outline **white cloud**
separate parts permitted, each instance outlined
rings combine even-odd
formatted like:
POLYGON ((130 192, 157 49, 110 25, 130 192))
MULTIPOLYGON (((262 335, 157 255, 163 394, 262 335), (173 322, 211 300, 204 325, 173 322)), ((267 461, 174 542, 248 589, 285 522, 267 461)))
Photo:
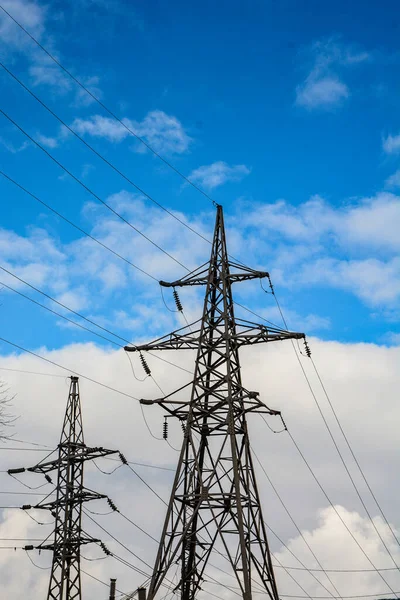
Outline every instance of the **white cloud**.
POLYGON ((394 154, 399 152, 400 150, 400 134, 393 136, 390 133, 383 141, 383 150, 388 154, 394 154))
POLYGON ((187 134, 179 120, 175 117, 167 114, 160 110, 155 110, 148 113, 142 122, 132 122, 134 128, 137 128, 136 133, 141 137, 145 138, 155 150, 168 154, 176 153, 179 154, 186 152, 188 149, 192 140, 187 134))
POLYGON ((337 207, 330 206, 321 196, 314 196, 309 200, 297 206, 292 205, 282 200, 269 204, 256 205, 252 210, 247 210, 243 218, 243 223, 281 233, 289 240, 300 242, 318 242, 326 235, 343 245, 362 246, 366 248, 383 249, 387 251, 397 251, 400 247, 400 239, 397 233, 400 227, 400 197, 387 192, 382 192, 373 197, 361 199, 356 203, 337 207))
POLYGON ((21 145, 17 146, 10 141, 0 136, 0 144, 6 148, 6 150, 7 150, 13 154, 16 154, 22 151, 23 151, 30 146, 31 142, 28 141, 24 141, 21 145))
POLYGON ((237 217, 237 226, 242 232, 240 253, 251 252, 257 257, 267 254, 270 258, 274 280, 285 287, 310 285, 321 286, 328 285, 355 294, 367 306, 396 309, 400 304, 400 265, 398 257, 400 246, 400 197, 386 192, 382 192, 373 197, 361 199, 350 204, 334 207, 317 195, 301 205, 294 206, 282 200, 271 204, 250 204, 242 206, 237 217))
MULTIPOLYGON (((388 348, 367 344, 343 344, 310 340, 313 354, 344 428, 371 484, 395 529, 400 527, 396 501, 400 490, 397 474, 398 423, 400 416, 398 400, 400 348, 388 348)), ((365 515, 333 448, 289 344, 284 343, 247 349, 242 353, 243 384, 259 391, 264 402, 282 411, 288 427, 345 521, 378 569, 392 566, 371 524, 365 515)), ((306 538, 326 569, 367 569, 371 567, 322 495, 286 433, 274 436, 257 416, 249 416, 252 447, 259 457, 306 538)), ((138 403, 80 378, 86 444, 120 449, 129 460, 175 469, 177 454, 162 441, 155 441, 145 428, 138 403)), ((19 438, 55 447, 58 443, 68 390, 68 380, 0 370, 16 394, 14 411, 21 415, 16 431, 19 438)), ((137 397, 156 398, 160 392, 150 377, 141 383, 134 378, 123 352, 102 350, 91 344, 76 344, 51 352, 42 348, 37 351, 48 358, 137 397)), ((85 482, 88 487, 110 496, 121 511, 158 539, 166 508, 129 469, 122 468, 110 476, 104 476, 87 463, 85 482)), ((45 592, 49 572, 36 570, 22 551, 1 551, 0 570, 3 595, 8 598, 22 598, 28 589, 31 600, 40 600, 45 592)), ((318 567, 285 513, 256 462, 256 470, 265 519, 295 554, 309 567, 318 567)), ((154 561, 157 545, 116 514, 94 518, 150 565, 154 561)), ((109 558, 98 563, 83 562, 82 569, 105 581, 116 575, 119 589, 129 592, 146 579, 109 558)), ((22 511, 2 510, 1 514, 0 537, 44 538, 52 527, 38 527, 22 511)), ((332 574, 332 579, 344 596, 385 592, 384 584, 374 572, 332 574)), ((148 356, 153 375, 167 393, 189 381, 188 375, 148 356)), ((28 355, 2 355, 1 367, 33 371, 65 373, 28 355)), ((163 498, 167 500, 174 472, 138 467, 134 467, 163 498)), ((1 470, 37 463, 38 452, 1 452, 1 470)), ((84 529, 105 542, 115 553, 137 566, 141 564, 84 516, 84 529)), ((312 597, 327 594, 306 572, 291 571, 312 597)), ((300 566, 285 548, 269 533, 270 544, 275 557, 285 565, 300 566)), ((378 528, 396 559, 400 560, 399 551, 372 502, 371 511, 378 528)), ((275 568, 280 594, 303 594, 281 568, 275 568)), ((160 435, 164 413, 156 407, 143 407, 153 434, 160 435)), ((105 588, 83 575, 83 585, 87 598, 104 595, 105 588)), ((193 356, 173 351, 167 358, 187 368, 192 366, 193 356)), ((178 448, 182 440, 180 426, 170 421, 170 442, 178 448)), ((19 491, 25 489, 2 472, 2 490, 19 491)), ((41 567, 49 566, 51 554, 31 552, 31 556, 41 567)), ((397 592, 399 588, 398 571, 383 574, 397 592)), ((25 473, 20 478, 33 487, 41 483, 37 475, 25 473)), ((19 505, 22 497, 2 494, 4 505, 19 505)), ((97 549, 88 546, 83 554, 88 558, 102 555, 97 549)), ((108 512, 104 501, 87 507, 99 512, 108 512)), ((301 359, 313 385, 317 383, 306 359, 301 359)), ((140 363, 136 355, 132 355, 137 376, 143 378, 140 363)), ((210 590, 231 599, 225 590, 214 586, 210 590)), ((226 569, 226 564, 213 555, 211 562, 226 569)), ((113 464, 103 460, 99 466, 109 472, 113 464)))
POLYGON ((326 76, 321 78, 311 75, 302 84, 296 88, 296 103, 300 106, 310 109, 322 107, 329 108, 336 106, 349 97, 349 91, 348 86, 341 81, 338 77, 330 76, 326 76))
MULTIPOLYGON (((186 152, 189 148, 191 141, 183 126, 177 118, 159 110, 155 110, 148 113, 142 121, 135 121, 127 118, 123 119, 124 124, 138 136, 142 138, 157 151, 166 154, 180 154, 186 152)), ((129 131, 118 122, 111 118, 95 115, 86 119, 75 119, 71 125, 72 129, 76 130, 79 134, 83 135, 87 134, 96 137, 101 137, 113 142, 120 142, 126 138, 132 137, 129 131)), ((135 150, 139 152, 143 151, 144 146, 139 142, 135 146, 135 150)))
POLYGON ((377 307, 386 305, 391 306, 397 305, 400 300, 400 258, 396 257, 386 261, 370 258, 362 260, 340 260, 332 258, 318 258, 303 267, 298 276, 302 281, 312 283, 323 283, 347 290, 355 294, 368 305, 377 307))
POLYGON ((358 65, 370 59, 370 53, 363 51, 357 52, 350 46, 346 46, 333 38, 314 43, 311 49, 313 60, 313 66, 305 79, 296 89, 296 104, 309 110, 318 109, 328 110, 341 105, 350 95, 349 88, 337 72, 348 67, 358 65))
POLYGON ((399 169, 388 178, 385 182, 385 186, 391 188, 393 188, 400 187, 400 169, 399 169))
POLYGON ((59 143, 58 139, 54 137, 51 137, 43 135, 39 133, 36 136, 37 141, 44 146, 45 146, 52 149, 58 147, 59 143))
MULTIPOLYGON (((93 99, 74 83, 51 58, 35 45, 28 35, 19 28, 8 15, 0 10, 0 54, 10 55, 10 57, 17 52, 22 53, 29 60, 28 71, 33 86, 45 86, 50 87, 53 93, 64 95, 68 93, 72 95, 72 105, 77 106, 87 106, 92 103, 93 99)), ((62 62, 49 30, 48 21, 51 14, 51 5, 45 5, 29 0, 5 0, 3 6, 30 34, 41 42, 58 60, 62 62)), ((101 96, 101 91, 99 87, 99 78, 95 76, 88 76, 78 75, 79 80, 97 96, 101 96)))
MULTIPOLYGON (((4 0, 3 7, 31 33, 35 37, 40 38, 43 34, 45 30, 46 8, 38 3, 27 0, 4 0)), ((29 47, 30 44, 27 37, 11 19, 2 11, 0 11, 0 39, 2 43, 19 49, 29 47)))
POLYGON ((81 135, 90 135, 96 137, 103 137, 110 141, 119 142, 126 138, 130 133, 119 123, 113 119, 99 115, 96 115, 87 119, 76 118, 71 125, 71 128, 81 135))
POLYGON ((250 169, 243 164, 230 166, 225 161, 218 161, 212 164, 200 167, 192 171, 189 176, 190 180, 203 186, 209 189, 213 189, 228 182, 233 182, 240 181, 250 173, 250 169))

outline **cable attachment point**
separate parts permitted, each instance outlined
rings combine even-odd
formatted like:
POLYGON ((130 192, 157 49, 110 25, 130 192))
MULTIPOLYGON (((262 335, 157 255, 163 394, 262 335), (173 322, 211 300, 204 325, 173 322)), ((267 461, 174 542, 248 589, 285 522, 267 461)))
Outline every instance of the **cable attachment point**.
POLYGON ((178 311, 181 312, 183 312, 183 307, 179 297, 178 292, 177 292, 174 287, 173 294, 174 300, 178 311))
POLYGON ((110 508, 114 511, 119 512, 118 509, 114 503, 110 498, 107 498, 107 502, 110 508))
POLYGON ((128 462, 124 455, 121 453, 119 453, 119 457, 121 461, 124 465, 128 465, 128 462))
POLYGON ((168 422, 166 417, 164 418, 163 429, 163 439, 166 440, 168 439, 168 422))
POLYGON ((145 357, 143 355, 141 351, 139 354, 142 365, 143 368, 146 374, 146 375, 150 376, 151 375, 151 371, 149 367, 145 357))
POLYGON ((304 342, 305 352, 308 358, 311 358, 311 350, 306 339, 307 338, 304 338, 304 342))

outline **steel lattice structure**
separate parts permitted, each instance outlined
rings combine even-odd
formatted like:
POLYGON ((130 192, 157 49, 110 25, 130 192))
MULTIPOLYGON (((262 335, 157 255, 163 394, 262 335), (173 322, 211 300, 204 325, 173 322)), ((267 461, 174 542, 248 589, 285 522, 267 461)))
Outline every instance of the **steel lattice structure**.
MULTIPOLYGON (((83 484, 84 463, 89 460, 110 455, 116 452, 99 447, 87 447, 84 439, 78 377, 71 377, 71 381, 66 411, 58 451, 58 457, 52 461, 45 460, 25 470, 31 472, 44 474, 50 482, 48 472, 57 471, 56 499, 49 502, 46 498, 35 506, 23 506, 24 510, 31 508, 49 510, 55 519, 54 538, 52 543, 43 543, 35 547, 39 550, 49 550, 53 552, 52 565, 47 600, 82 600, 80 566, 80 546, 93 542, 101 543, 101 541, 90 536, 82 530, 82 506, 85 502, 108 497, 86 489, 83 484)), ((10 469, 9 473, 21 472, 26 469, 10 469)), ((27 546, 26 550, 31 550, 34 546, 27 546)), ((107 549, 102 545, 107 554, 107 549)))
MULTIPOLYGON (((205 570, 211 553, 218 543, 229 562, 244 600, 252 600, 252 583, 256 580, 258 586, 273 600, 279 600, 253 464, 246 417, 248 413, 279 414, 262 403, 257 392, 249 391, 242 386, 239 352, 241 346, 288 339, 305 338, 303 334, 272 328, 235 318, 232 291, 232 283, 267 277, 269 273, 252 270, 229 259, 227 251, 222 207, 218 205, 210 262, 173 283, 159 282, 163 286, 175 288, 185 286, 206 285, 202 320, 142 346, 126 347, 127 351, 197 349, 190 401, 174 400, 174 393, 157 400, 142 400, 144 404, 159 404, 170 414, 180 419, 184 426, 184 438, 148 594, 148 600, 155 598, 164 580, 170 581, 172 568, 177 562, 181 570, 180 580, 174 591, 184 600, 195 600, 205 578, 205 570)), ((186 385, 177 392, 185 391, 186 385)))

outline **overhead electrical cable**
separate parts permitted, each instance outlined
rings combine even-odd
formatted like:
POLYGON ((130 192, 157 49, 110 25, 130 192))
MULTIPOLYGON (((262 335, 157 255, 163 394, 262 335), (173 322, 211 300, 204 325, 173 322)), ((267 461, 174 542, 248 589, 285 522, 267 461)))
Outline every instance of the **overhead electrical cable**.
MULTIPOLYGON (((263 464, 256 453, 252 447, 252 452, 261 468, 266 478, 271 486, 273 490, 280 502, 286 513, 289 517, 296 530, 313 557, 316 562, 320 568, 324 573, 335 592, 336 592, 337 596, 341 597, 339 592, 329 575, 325 572, 321 563, 305 537, 299 526, 298 526, 291 513, 284 502, 280 494, 270 478, 263 464)), ((335 596, 331 592, 321 581, 316 578, 317 582, 333 597, 335 596)), ((310 575, 312 575, 315 579, 315 577, 310 571, 310 575)))
MULTIPOLYGON (((108 338, 103 335, 88 328, 81 324, 74 321, 63 315, 40 303, 34 299, 28 296, 6 284, 0 281, 0 284, 7 288, 9 290, 31 302, 47 311, 88 332, 108 342, 121 348, 124 348, 124 346, 113 340, 108 338)), ((59 302, 52 298, 52 301, 59 302)), ((25 281, 24 284, 29 285, 25 281)), ((4 268, 0 266, 0 269, 4 268)))
POLYGON ((4 111, 0 107, 0 113, 20 131, 28 139, 41 150, 56 164, 82 187, 92 196, 107 208, 112 213, 120 219, 132 229, 160 251, 182 267, 188 271, 190 270, 171 254, 165 250, 135 226, 133 224, 99 196, 80 179, 76 176, 59 161, 41 144, 29 134, 13 119, 4 111))
MULTIPOLYGON (((171 163, 161 155, 147 142, 135 132, 121 119, 114 113, 92 92, 65 67, 61 63, 56 57, 52 54, 19 22, 0 4, 0 7, 17 26, 56 64, 83 90, 131 135, 137 139, 141 143, 157 157, 190 185, 210 201, 214 202, 213 198, 206 193, 203 189, 192 181, 180 171, 171 163)), ((160 204, 154 201, 160 208, 167 212, 182 224, 188 227, 188 225, 180 220, 177 216, 171 213, 160 204)), ((195 230, 189 227, 195 234, 209 242, 208 240, 195 230)))
MULTIPOLYGON (((379 531, 365 502, 351 473, 330 427, 326 419, 316 395, 294 344, 293 340, 290 340, 296 357, 308 387, 316 406, 333 444, 342 464, 359 499, 371 524, 382 544, 385 550, 391 559, 394 565, 400 570, 398 565, 392 553, 380 532, 379 531)), ((279 302, 273 287, 271 283, 271 289, 284 325, 286 329, 288 326, 279 302)), ((396 542, 400 543, 391 528, 390 527, 390 530, 394 537, 396 542)), ((353 458, 355 459, 354 453, 353 458)))
MULTIPOLYGON (((179 218, 152 197, 126 175, 110 161, 108 160, 62 119, 42 100, 8 68, 4 64, 0 62, 0 66, 44 108, 70 132, 78 139, 91 151, 106 164, 118 174, 127 182, 131 185, 140 193, 157 206, 190 230, 203 240, 210 244, 211 242, 201 234, 179 218)), ((137 136, 127 127, 125 128, 130 132, 149 148, 146 142, 137 136)), ((154 150, 151 151, 157 154, 154 150)), ((214 201, 210 198, 213 203, 214 201)))
POLYGON ((311 358, 311 362, 326 398, 339 428, 342 434, 347 446, 370 493, 381 515, 392 534, 395 541, 400 545, 400 541, 396 535, 381 506, 369 483, 363 470, 354 452, 337 414, 323 381, 312 357, 311 358))
POLYGON ((73 369, 68 368, 60 364, 55 362, 21 346, 10 341, 0 336, 0 341, 5 343, 15 348, 42 360, 46 362, 64 370, 70 373, 73 373, 79 377, 80 377, 107 389, 114 392, 134 400, 139 401, 139 399, 130 394, 117 389, 110 386, 78 372, 73 369))
MULTIPOLYGON (((87 572, 83 569, 81 567, 80 571, 87 576, 100 583, 107 587, 109 590, 110 583, 105 582, 99 579, 93 575, 87 572)), ((120 594, 126 596, 126 598, 129 598, 130 594, 125 592, 123 592, 117 588, 116 587, 116 591, 120 594)))
POLYGON ((3 367, 1 365, 0 370, 2 370, 26 374, 35 375, 45 376, 52 377, 65 378, 65 376, 64 375, 60 375, 53 373, 45 373, 20 369, 9 368, 3 367))
POLYGON ((396 594, 392 588, 386 580, 380 571, 375 565, 363 547, 357 539, 339 512, 315 474, 312 468, 308 462, 294 438, 288 428, 287 432, 289 436, 315 481, 337 516, 355 543, 367 560, 372 567, 375 572, 379 575, 382 580, 388 587, 391 593, 396 594))
MULTIPOLYGON (((0 170, 0 174, 32 198, 37 201, 66 222, 89 238, 97 243, 120 259, 150 278, 154 281, 158 282, 157 278, 147 272, 130 261, 90 234, 84 230, 51 206, 42 200, 36 195, 31 192, 25 187, 19 183, 9 175, 0 170)), ((261 316, 252 310, 235 300, 234 304, 251 314, 259 318, 273 326, 278 327, 273 322, 261 316)), ((166 307, 170 310, 166 304, 163 294, 162 298, 166 307)), ((185 269, 189 271, 188 267, 184 266, 185 269)), ((177 365, 174 366, 183 369, 177 365)), ((158 357, 162 360, 167 361, 158 357)))
MULTIPOLYGON (((317 582, 319 584, 330 593, 330 591, 320 582, 318 578, 316 578, 304 564, 290 549, 272 529, 265 523, 265 524, 281 543, 282 545, 286 547, 296 560, 303 566, 304 570, 308 571, 310 574, 317 582)), ((131 469, 132 471, 146 486, 164 505, 168 505, 166 501, 151 487, 143 477, 140 477, 134 469, 131 469)), ((222 554, 215 549, 214 548, 214 552, 221 555, 222 557, 226 558, 226 556, 222 554)), ((231 574, 226 572, 221 569, 220 570, 226 574, 231 575, 231 574)), ((217 568, 220 568, 213 565, 210 562, 210 566, 217 568)), ((336 598, 342 598, 339 594, 338 596, 333 596, 336 598)))
POLYGON ((99 240, 94 236, 83 229, 54 208, 50 205, 28 190, 14 179, 1 170, 0 171, 1 175, 32 198, 44 206, 60 218, 90 239, 98 244, 121 260, 158 283, 157 279, 146 271, 123 256, 99 240))
MULTIPOLYGON (((117 334, 97 323, 95 321, 72 309, 65 304, 57 300, 42 290, 34 286, 11 271, 0 265, 0 269, 9 275, 16 279, 36 292, 42 295, 85 321, 123 341, 128 344, 135 345, 127 339, 117 334)), ((79 327, 120 347, 123 348, 124 346, 113 341, 89 329, 74 321, 69 319, 63 315, 54 311, 16 290, 5 284, 4 285, 9 289, 45 309, 79 327)), ((186 372, 192 375, 192 372, 182 367, 151 352, 148 352, 149 355, 159 360, 186 372)))

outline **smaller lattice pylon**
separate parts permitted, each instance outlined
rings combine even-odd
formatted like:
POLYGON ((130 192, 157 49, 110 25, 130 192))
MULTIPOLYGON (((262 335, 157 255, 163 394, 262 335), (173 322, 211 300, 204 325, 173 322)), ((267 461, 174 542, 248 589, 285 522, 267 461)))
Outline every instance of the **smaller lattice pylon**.
POLYGON ((58 446, 58 457, 53 460, 45 459, 34 466, 26 469, 8 469, 10 475, 26 471, 43 474, 48 481, 52 482, 49 473, 53 471, 57 472, 56 500, 49 500, 48 496, 36 505, 23 505, 23 509, 38 509, 49 510, 55 519, 54 538, 52 542, 26 547, 28 549, 49 550, 53 552, 53 558, 47 600, 81 600, 80 550, 82 545, 94 542, 99 544, 106 550, 101 541, 85 533, 82 528, 82 508, 84 503, 93 500, 107 498, 107 496, 85 488, 83 484, 84 463, 89 460, 111 455, 118 452, 100 447, 90 447, 85 444, 84 439, 78 377, 72 376, 60 442, 58 446))

